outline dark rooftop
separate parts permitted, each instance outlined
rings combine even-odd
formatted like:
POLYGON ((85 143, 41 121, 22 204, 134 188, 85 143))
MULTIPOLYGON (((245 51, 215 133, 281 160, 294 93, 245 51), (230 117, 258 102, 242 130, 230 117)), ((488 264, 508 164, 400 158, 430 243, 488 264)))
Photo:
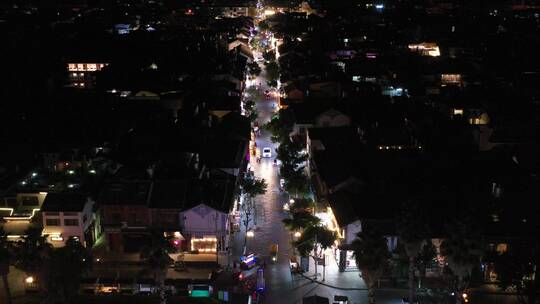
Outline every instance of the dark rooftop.
POLYGON ((46 197, 41 208, 41 211, 48 212, 81 212, 88 200, 88 196, 80 193, 63 192, 61 193, 49 193, 46 197))

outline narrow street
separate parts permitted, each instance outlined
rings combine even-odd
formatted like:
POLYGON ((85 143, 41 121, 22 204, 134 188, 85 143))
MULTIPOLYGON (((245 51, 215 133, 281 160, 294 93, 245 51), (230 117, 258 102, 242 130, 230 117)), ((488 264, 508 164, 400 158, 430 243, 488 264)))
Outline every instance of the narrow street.
MULTIPOLYGON (((266 259, 266 289, 263 303, 274 303, 293 304, 302 303, 303 297, 314 295, 325 296, 332 300, 335 295, 341 295, 348 296, 351 303, 367 303, 367 292, 359 290, 339 290, 319 284, 297 274, 290 274, 289 259, 293 252, 291 244, 292 236, 281 222, 288 215, 283 209, 283 204, 289 200, 287 193, 280 192, 279 185, 279 167, 274 164, 276 144, 271 142, 271 133, 261 128, 261 133, 256 139, 257 147, 261 150, 266 147, 270 147, 272 151, 272 158, 262 158, 260 163, 256 163, 256 158, 252 157, 250 164, 254 171, 256 178, 262 178, 268 183, 267 193, 255 198, 255 217, 250 225, 254 232, 254 237, 247 239, 247 251, 255 253, 266 259), (272 263, 270 257, 270 244, 278 244, 279 248, 277 263, 272 263)), ((349 288, 360 288, 364 287, 358 272, 338 273, 337 267, 328 267, 326 283, 349 288)), ((254 98, 259 114, 257 121, 261 127, 269 121, 277 110, 276 100, 265 98, 263 93, 260 98, 254 98)), ((401 303, 401 298, 407 292, 399 291, 385 292, 378 297, 379 303, 390 304, 396 304, 401 303)), ((232 253, 235 260, 242 254, 245 231, 241 224, 241 231, 234 234, 234 248, 232 253)), ((260 64, 262 72, 251 84, 260 84, 259 89, 261 93, 270 89, 267 85, 264 64, 260 64)), ((312 260, 310 270, 312 271, 314 266, 312 260)), ((256 52, 255 57, 262 56, 256 52)), ((321 266, 318 271, 323 271, 321 266)), ((317 280, 321 280, 320 274, 317 280)))

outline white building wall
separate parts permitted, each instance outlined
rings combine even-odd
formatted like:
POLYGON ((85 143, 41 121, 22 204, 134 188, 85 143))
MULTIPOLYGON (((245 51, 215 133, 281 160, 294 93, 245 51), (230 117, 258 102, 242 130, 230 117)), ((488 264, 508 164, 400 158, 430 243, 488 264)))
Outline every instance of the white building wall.
POLYGON ((360 220, 358 220, 346 226, 345 231, 345 243, 347 244, 351 244, 354 240, 356 237, 357 233, 362 231, 362 225, 360 220))
POLYGON ((228 215, 224 213, 211 208, 203 204, 201 204, 181 213, 180 212, 181 226, 182 224, 184 234, 190 234, 194 236, 201 237, 207 235, 224 235, 227 233, 228 221, 228 215))
POLYGON ((83 212, 65 212, 51 213, 58 215, 53 215, 49 212, 43 212, 43 228, 44 226, 43 234, 48 235, 47 240, 50 243, 55 247, 60 247, 64 246, 66 241, 71 237, 78 237, 81 243, 85 244, 85 239, 84 232, 91 224, 93 220, 93 208, 94 202, 89 198, 82 211, 83 212), (65 219, 78 219, 78 226, 65 226, 65 219), (47 226, 47 219, 59 219, 59 226, 47 226), (61 236, 63 240, 56 239, 57 236, 61 236), (86 222, 82 220, 86 218, 86 222))

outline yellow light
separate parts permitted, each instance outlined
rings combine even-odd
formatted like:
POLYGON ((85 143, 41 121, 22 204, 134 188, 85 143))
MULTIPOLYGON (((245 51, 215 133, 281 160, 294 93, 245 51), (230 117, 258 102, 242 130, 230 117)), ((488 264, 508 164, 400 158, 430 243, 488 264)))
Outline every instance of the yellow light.
POLYGON ((34 278, 31 276, 30 276, 26 278, 25 281, 27 284, 31 284, 34 283, 34 278))
POLYGON ((274 10, 268 9, 264 11, 264 14, 267 16, 274 15, 276 12, 274 10))
POLYGON ((254 237, 254 233, 251 229, 249 232, 248 230, 246 234, 247 236, 248 237, 254 237))
POLYGON ((174 237, 176 238, 180 238, 181 237, 181 233, 179 231, 175 231, 174 233, 174 237))
POLYGON ((301 236, 301 232, 298 231, 294 233, 294 237, 299 238, 301 236))
POLYGON ((58 235, 53 235, 52 237, 51 235, 51 240, 54 241, 63 241, 63 237, 62 237, 58 235))
POLYGON ((14 210, 13 208, 0 208, 0 211, 10 211, 10 216, 13 214, 14 210))

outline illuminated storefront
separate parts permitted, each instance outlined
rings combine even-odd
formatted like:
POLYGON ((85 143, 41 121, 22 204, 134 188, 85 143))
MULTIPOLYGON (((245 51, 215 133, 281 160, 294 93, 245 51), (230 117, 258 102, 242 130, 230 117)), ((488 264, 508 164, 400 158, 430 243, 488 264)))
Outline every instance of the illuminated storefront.
POLYGON ((215 253, 217 249, 217 238, 215 237, 210 237, 204 236, 206 237, 198 238, 191 238, 191 249, 192 251, 196 251, 204 253, 215 253))

